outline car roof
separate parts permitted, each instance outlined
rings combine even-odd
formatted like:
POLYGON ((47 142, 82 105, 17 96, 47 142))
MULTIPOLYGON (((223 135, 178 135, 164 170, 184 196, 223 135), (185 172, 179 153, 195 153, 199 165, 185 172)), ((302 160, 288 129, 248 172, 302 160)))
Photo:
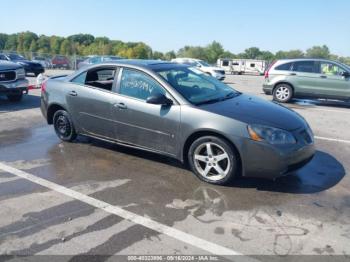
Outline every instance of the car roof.
POLYGON ((339 63, 337 61, 329 60, 330 59, 314 58, 297 58, 295 59, 279 59, 276 61, 287 62, 291 62, 306 61, 327 61, 339 63))
POLYGON ((90 68, 92 68, 96 66, 107 65, 132 66, 134 66, 155 70, 168 67, 189 67, 177 63, 161 60, 153 60, 133 59, 119 59, 121 60, 110 61, 103 63, 95 64, 95 65, 90 68))

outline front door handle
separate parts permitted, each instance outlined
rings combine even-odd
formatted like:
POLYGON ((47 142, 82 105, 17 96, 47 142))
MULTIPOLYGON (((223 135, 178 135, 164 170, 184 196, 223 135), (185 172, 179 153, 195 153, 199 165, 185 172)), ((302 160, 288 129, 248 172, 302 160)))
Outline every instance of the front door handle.
POLYGON ((296 76, 296 73, 291 73, 288 75, 292 76, 296 76))
POLYGON ((327 76, 323 75, 319 76, 322 78, 327 78, 327 76))
POLYGON ((114 104, 114 108, 115 107, 119 109, 127 109, 127 106, 123 103, 118 103, 114 104))
POLYGON ((69 94, 71 96, 78 96, 77 92, 75 91, 70 91, 69 94))

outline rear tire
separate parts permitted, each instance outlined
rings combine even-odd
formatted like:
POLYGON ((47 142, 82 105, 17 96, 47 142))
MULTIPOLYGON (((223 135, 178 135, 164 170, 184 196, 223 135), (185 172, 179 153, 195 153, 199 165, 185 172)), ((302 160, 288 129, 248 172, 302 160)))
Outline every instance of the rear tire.
POLYGON ((274 88, 273 93, 273 99, 278 102, 283 103, 288 103, 293 97, 293 91, 292 87, 288 84, 286 84, 282 83, 284 84, 279 84, 274 88))
POLYGON ((203 136, 194 141, 190 147, 188 154, 188 162, 195 175, 201 180, 211 184, 224 185, 231 183, 238 174, 239 168, 238 169, 239 158, 237 154, 230 144, 224 139, 213 136, 203 136))
POLYGON ((23 93, 18 93, 20 94, 15 94, 7 95, 8 100, 11 102, 17 102, 21 101, 23 97, 23 93))
POLYGON ((67 142, 71 142, 75 140, 77 136, 73 123, 70 116, 67 111, 63 110, 59 110, 55 112, 53 119, 54 128, 57 135, 60 139, 67 142))

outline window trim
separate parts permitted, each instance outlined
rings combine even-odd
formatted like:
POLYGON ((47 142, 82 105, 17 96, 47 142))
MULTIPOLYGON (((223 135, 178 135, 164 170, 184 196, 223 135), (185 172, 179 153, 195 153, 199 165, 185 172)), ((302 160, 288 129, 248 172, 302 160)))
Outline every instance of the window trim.
POLYGON ((119 74, 120 68, 119 66, 98 66, 100 67, 96 67, 85 70, 80 73, 73 78, 69 80, 69 83, 89 88, 98 90, 103 92, 112 93, 110 94, 115 94, 117 93, 113 90, 116 90, 116 84, 117 78, 119 74), (112 88, 111 90, 107 90, 102 88, 97 87, 79 83, 77 82, 73 82, 74 80, 75 79, 82 75, 82 74, 87 73, 92 70, 104 69, 105 68, 109 68, 107 69, 114 68, 116 72, 113 81, 112 88))
MULTIPOLYGON (((338 64, 332 61, 318 61, 317 64, 317 68, 318 74, 326 75, 322 73, 321 68, 321 64, 324 63, 331 64, 338 67, 339 68, 346 72, 347 72, 349 71, 345 69, 345 68, 338 64)), ((339 77, 343 77, 339 75, 334 75, 332 76, 339 77)))
POLYGON ((165 92, 169 99, 173 100, 173 105, 179 105, 179 103, 175 98, 162 83, 161 83, 151 75, 148 73, 142 70, 130 67, 122 66, 124 67, 120 67, 119 69, 116 86, 115 93, 122 97, 123 97, 134 100, 144 102, 142 103, 148 104, 146 101, 135 97, 124 95, 120 93, 120 86, 121 82, 122 74, 124 70, 125 69, 139 72, 149 77, 154 81, 160 86, 164 89, 165 92))
POLYGON ((314 60, 302 60, 298 61, 294 61, 290 69, 290 71, 300 73, 314 74, 318 74, 317 72, 316 61, 314 60), (295 64, 297 63, 301 63, 302 62, 312 62, 313 64, 313 72, 295 71, 294 68, 295 64))

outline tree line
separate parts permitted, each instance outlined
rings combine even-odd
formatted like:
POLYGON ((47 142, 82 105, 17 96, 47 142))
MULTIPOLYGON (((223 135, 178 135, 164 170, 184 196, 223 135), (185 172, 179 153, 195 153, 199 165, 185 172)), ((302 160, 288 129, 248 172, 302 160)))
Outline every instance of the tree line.
POLYGON ((257 47, 248 48, 242 53, 236 54, 224 49, 220 43, 215 41, 206 46, 185 46, 177 51, 161 52, 152 50, 151 47, 142 42, 125 42, 117 40, 112 40, 106 37, 95 37, 89 34, 77 34, 66 37, 39 35, 29 31, 13 34, 6 34, 0 33, 0 50, 13 51, 24 54, 27 53, 34 53, 46 55, 53 55, 58 54, 70 56, 75 55, 79 56, 96 55, 117 55, 125 58, 170 60, 177 57, 188 57, 201 59, 215 64, 218 58, 231 58, 260 59, 270 61, 277 59, 294 58, 300 58, 304 57, 311 58, 321 58, 337 60, 343 63, 350 64, 350 57, 341 57, 331 53, 329 49, 326 45, 320 46, 315 46, 308 49, 305 52, 299 49, 286 51, 280 51, 273 53, 269 51, 261 50, 257 47))

